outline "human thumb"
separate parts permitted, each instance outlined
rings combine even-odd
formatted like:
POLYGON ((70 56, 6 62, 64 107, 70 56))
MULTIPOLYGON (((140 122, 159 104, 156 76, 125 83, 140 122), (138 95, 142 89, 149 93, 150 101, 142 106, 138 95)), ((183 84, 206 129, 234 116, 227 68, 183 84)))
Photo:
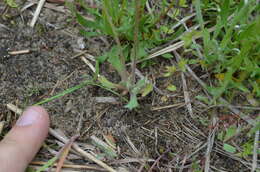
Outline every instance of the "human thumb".
POLYGON ((49 116, 45 109, 39 106, 33 106, 26 109, 22 115, 18 120, 15 125, 0 143, 0 172, 24 172, 27 166, 33 158, 40 148, 42 144, 48 133, 49 123, 49 116))

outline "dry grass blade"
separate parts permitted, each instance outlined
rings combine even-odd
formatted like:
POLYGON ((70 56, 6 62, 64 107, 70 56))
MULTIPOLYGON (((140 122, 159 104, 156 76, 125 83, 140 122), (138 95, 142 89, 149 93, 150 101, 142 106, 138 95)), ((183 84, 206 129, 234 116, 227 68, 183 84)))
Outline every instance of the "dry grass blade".
POLYGON ((257 163, 258 153, 259 139, 259 130, 257 130, 255 134, 254 144, 253 155, 253 160, 251 172, 255 172, 257 167, 257 163))
POLYGON ((80 135, 76 135, 74 136, 66 143, 62 149, 59 159, 59 161, 57 165, 56 172, 61 172, 62 167, 67 156, 69 152, 69 150, 70 150, 73 143, 79 136, 80 135))
MULTIPOLYGON (((85 158, 89 159, 90 160, 91 160, 107 170, 107 171, 112 172, 116 172, 116 170, 114 170, 114 169, 103 162, 99 160, 89 153, 86 152, 77 145, 78 144, 73 143, 72 147, 80 154, 85 158)), ((69 141, 68 139, 63 136, 62 136, 57 132, 53 129, 51 128, 49 128, 49 133, 59 140, 65 143, 69 141)), ((12 104, 7 104, 7 108, 21 115, 22 114, 22 110, 20 109, 16 106, 12 104)))
POLYGON ((89 66, 93 73, 96 73, 96 71, 95 67, 91 64, 89 60, 87 60, 84 56, 80 56, 80 58, 83 62, 89 66))
POLYGON ((35 12, 32 20, 30 24, 30 28, 31 26, 33 28, 38 18, 42 8, 46 0, 40 0, 38 4, 35 12))

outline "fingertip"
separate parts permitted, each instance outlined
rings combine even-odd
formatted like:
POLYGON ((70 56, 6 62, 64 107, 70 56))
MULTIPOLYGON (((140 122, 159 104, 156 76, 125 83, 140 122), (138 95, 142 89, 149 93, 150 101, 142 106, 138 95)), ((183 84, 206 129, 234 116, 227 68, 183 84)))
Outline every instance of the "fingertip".
POLYGON ((20 126, 21 127, 33 125, 38 125, 38 127, 42 127, 47 128, 49 127, 50 119, 49 121, 49 116, 47 112, 43 107, 39 106, 31 106, 27 108, 23 113, 16 123, 16 126, 20 126))
POLYGON ((46 137, 47 137, 50 120, 49 121, 49 116, 47 112, 43 107, 39 106, 31 106, 26 109, 21 116, 17 121, 15 125, 0 143, 0 161, 1 169, 3 164, 7 164, 3 166, 6 171, 18 171, 18 169, 25 169, 25 168, 35 155, 41 146, 46 137), (13 166, 9 165, 11 164, 16 164, 13 166))

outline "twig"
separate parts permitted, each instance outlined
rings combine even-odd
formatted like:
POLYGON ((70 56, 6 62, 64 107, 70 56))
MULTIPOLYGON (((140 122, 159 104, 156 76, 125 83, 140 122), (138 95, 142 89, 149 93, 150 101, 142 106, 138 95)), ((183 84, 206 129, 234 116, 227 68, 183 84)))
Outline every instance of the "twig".
MULTIPOLYGON (((216 131, 217 127, 215 127, 211 133, 209 134, 207 143, 207 147, 206 156, 205 154, 206 159, 205 163, 204 172, 209 172, 210 170, 210 156, 214 142, 215 136, 216 131)), ((212 121, 212 126, 216 126, 217 120, 216 120, 215 116, 212 121)))
MULTIPOLYGON (((242 119, 252 125, 255 126, 256 122, 251 118, 250 119, 249 115, 246 115, 238 110, 238 109, 235 108, 231 105, 226 100, 221 97, 219 99, 221 103, 226 104, 229 109, 235 114, 239 115, 241 119, 242 119)), ((207 85, 196 75, 188 65, 185 65, 185 66, 187 70, 194 79, 207 91, 207 85)), ((174 53, 176 57, 176 58, 180 60, 180 56, 179 55, 175 50, 174 53)))
POLYGON ((258 153, 259 137, 259 130, 257 130, 255 134, 254 144, 253 155, 253 160, 251 172, 255 172, 257 167, 257 163, 258 153))
POLYGON ((30 28, 31 26, 33 28, 38 18, 42 8, 46 0, 39 0, 39 3, 38 4, 35 12, 32 20, 30 24, 30 28))
MULTIPOLYGON (((79 153, 84 157, 90 160, 91 160, 107 170, 107 171, 112 172, 116 172, 115 170, 103 162, 99 160, 89 153, 86 152, 77 145, 78 144, 73 143, 72 147, 79 153)), ((60 140, 61 141, 65 143, 69 141, 69 139, 62 136, 57 132, 54 129, 50 128, 49 129, 49 133, 53 136, 60 140)), ((13 111, 16 112, 16 113, 21 115, 22 114, 22 110, 17 107, 16 106, 11 104, 7 104, 7 108, 8 108, 13 111)))

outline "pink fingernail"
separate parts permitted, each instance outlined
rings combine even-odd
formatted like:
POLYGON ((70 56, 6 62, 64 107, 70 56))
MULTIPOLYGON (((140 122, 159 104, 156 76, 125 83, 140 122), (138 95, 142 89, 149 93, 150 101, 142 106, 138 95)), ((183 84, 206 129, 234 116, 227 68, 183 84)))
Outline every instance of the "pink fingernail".
POLYGON ((37 111, 37 108, 33 107, 31 107, 27 109, 26 110, 18 120, 16 123, 17 126, 26 126, 31 125, 40 119, 38 118, 41 118, 41 113, 37 111))

